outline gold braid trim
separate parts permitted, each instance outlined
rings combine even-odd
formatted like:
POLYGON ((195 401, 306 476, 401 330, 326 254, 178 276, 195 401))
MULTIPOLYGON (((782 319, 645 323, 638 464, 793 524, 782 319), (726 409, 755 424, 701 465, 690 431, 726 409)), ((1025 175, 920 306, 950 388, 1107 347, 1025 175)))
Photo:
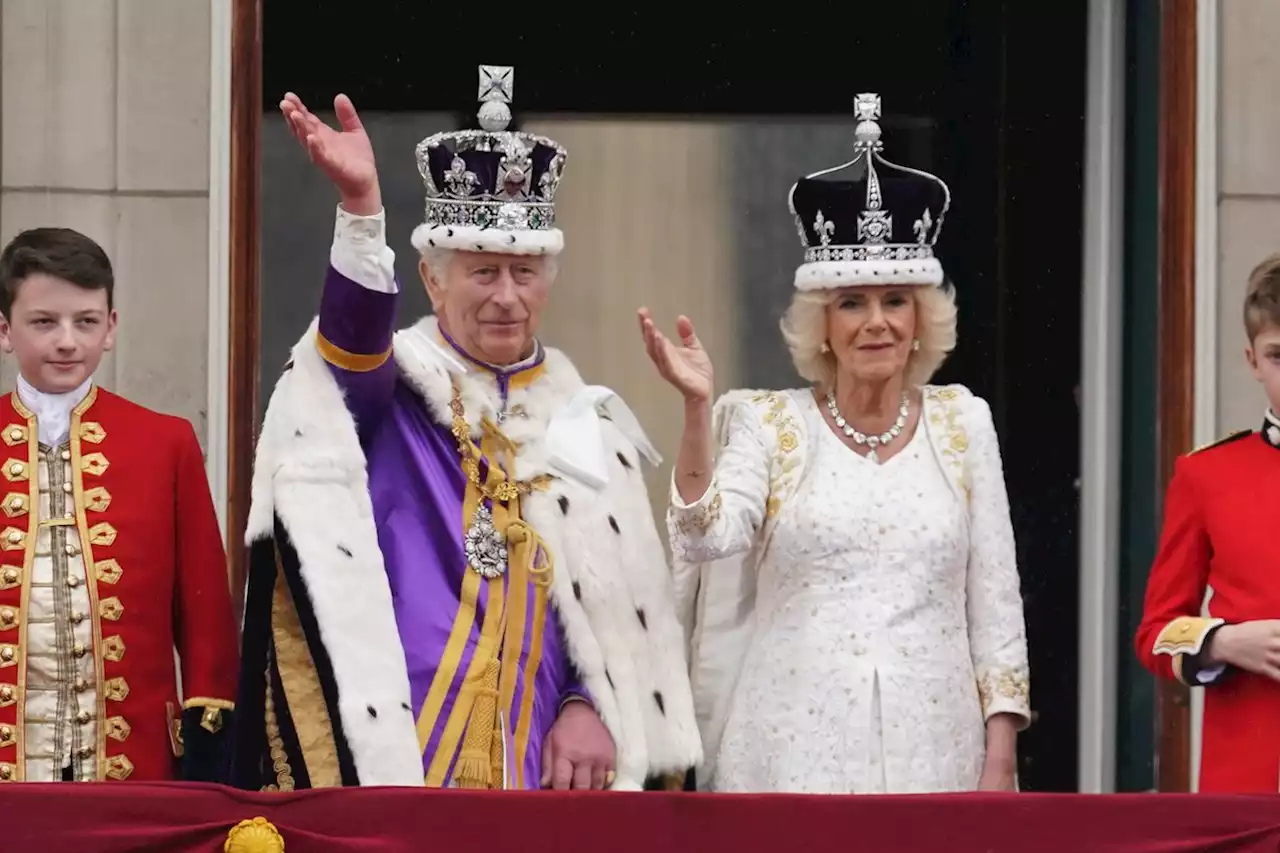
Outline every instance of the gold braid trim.
POLYGON ((269 662, 266 670, 265 715, 265 723, 270 753, 277 782, 263 787, 263 791, 280 791, 287 792, 295 790, 295 782, 284 746, 274 704, 269 662))

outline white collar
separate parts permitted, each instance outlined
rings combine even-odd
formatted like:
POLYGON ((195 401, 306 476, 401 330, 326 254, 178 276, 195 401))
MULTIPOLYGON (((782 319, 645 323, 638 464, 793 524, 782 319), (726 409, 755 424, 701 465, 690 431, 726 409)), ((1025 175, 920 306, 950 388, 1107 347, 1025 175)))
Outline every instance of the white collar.
POLYGON ((1265 440, 1274 447, 1280 448, 1280 417, 1272 410, 1268 409, 1266 413, 1262 433, 1265 440))
POLYGON ((74 390, 56 394, 39 391, 19 374, 17 384, 17 393, 22 402, 36 417, 40 442, 49 446, 57 446, 69 437, 72 410, 83 401, 89 392, 93 381, 91 377, 74 390))

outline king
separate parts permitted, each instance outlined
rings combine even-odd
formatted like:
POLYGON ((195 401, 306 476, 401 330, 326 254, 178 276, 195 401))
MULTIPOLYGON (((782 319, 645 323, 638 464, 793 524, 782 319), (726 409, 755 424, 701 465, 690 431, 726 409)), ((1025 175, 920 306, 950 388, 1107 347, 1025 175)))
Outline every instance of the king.
POLYGON ((536 337, 564 241, 553 208, 568 152, 552 139, 509 129, 513 68, 481 66, 479 128, 435 135, 420 142, 415 157, 426 190, 425 219, 411 236, 434 315, 393 334, 398 291, 372 146, 349 98, 336 97, 337 130, 322 122, 292 93, 279 104, 290 129, 341 198, 318 318, 297 345, 270 401, 259 442, 247 540, 252 550, 246 609, 235 780, 240 787, 275 789, 362 785, 419 785, 481 789, 634 789, 682 775, 702 758, 669 573, 642 476, 642 463, 658 459, 631 411, 607 388, 586 384, 568 358, 536 337))

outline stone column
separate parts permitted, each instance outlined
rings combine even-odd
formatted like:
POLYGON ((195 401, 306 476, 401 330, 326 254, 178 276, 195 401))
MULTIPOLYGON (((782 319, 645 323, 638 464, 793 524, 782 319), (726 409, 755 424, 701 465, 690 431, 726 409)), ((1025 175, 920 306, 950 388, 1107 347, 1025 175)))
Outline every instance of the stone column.
MULTIPOLYGON (((211 0, 3 0, 0 51, 0 240, 7 241, 21 230, 43 224, 77 228, 101 243, 114 262, 117 304, 121 316, 117 347, 98 372, 99 383, 146 406, 190 419, 203 442, 206 434, 207 365, 209 130, 211 0)), ((11 389, 15 367, 6 359, 0 361, 0 380, 11 389)))
POLYGON ((1258 429, 1266 403, 1261 387, 1255 382, 1245 363, 1242 305, 1249 272, 1263 257, 1280 250, 1280 160, 1276 155, 1280 132, 1280 103, 1274 97, 1276 81, 1280 79, 1280 55, 1274 48, 1280 37, 1280 4, 1250 0, 1222 0, 1220 31, 1219 195, 1218 368, 1218 427, 1221 434, 1238 429, 1258 429))

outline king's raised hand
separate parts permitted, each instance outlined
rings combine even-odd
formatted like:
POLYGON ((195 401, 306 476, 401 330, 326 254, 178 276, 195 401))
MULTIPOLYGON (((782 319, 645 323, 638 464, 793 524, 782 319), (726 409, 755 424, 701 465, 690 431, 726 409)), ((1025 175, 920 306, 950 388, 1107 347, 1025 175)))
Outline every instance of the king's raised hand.
POLYGON ((295 93, 287 93, 280 103, 280 109, 292 133, 311 159, 334 185, 340 194, 343 206, 349 213, 365 216, 378 213, 382 208, 375 158, 370 140, 350 99, 341 93, 334 99, 334 109, 339 127, 334 129, 311 113, 295 93))

